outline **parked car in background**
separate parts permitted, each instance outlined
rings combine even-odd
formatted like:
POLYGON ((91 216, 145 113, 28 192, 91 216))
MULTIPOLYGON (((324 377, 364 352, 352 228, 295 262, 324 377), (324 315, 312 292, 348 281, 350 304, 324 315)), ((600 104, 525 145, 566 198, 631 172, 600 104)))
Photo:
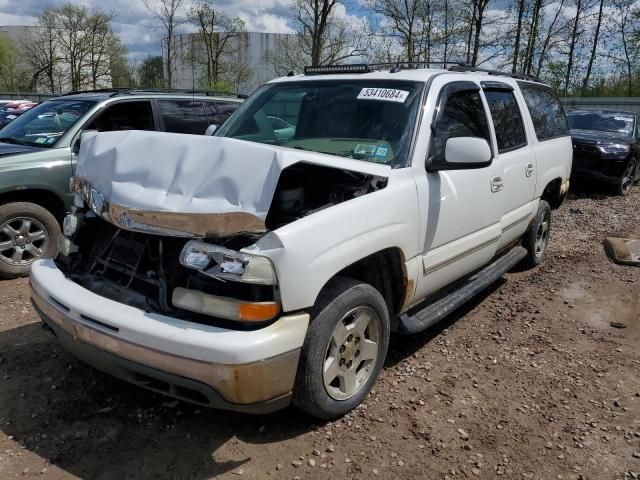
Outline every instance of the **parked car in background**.
POLYGON ((0 129, 7 125, 16 118, 37 104, 37 103, 27 100, 19 100, 17 101, 12 101, 0 106, 0 129))
POLYGON ((566 112, 571 131, 574 152, 573 157, 572 177, 593 179, 611 184, 618 195, 626 195, 640 179, 640 148, 638 142, 640 135, 640 127, 638 123, 638 114, 633 112, 595 109, 579 109, 566 112))
POLYGON ((210 125, 221 126, 242 101, 235 97, 209 96, 204 93, 128 90, 119 90, 77 92, 48 100, 27 111, 0 130, 0 278, 28 274, 30 266, 39 257, 55 255, 57 249, 56 240, 60 230, 60 223, 72 200, 68 185, 74 171, 83 131, 148 130, 203 135, 210 125))
POLYGON ((471 70, 409 69, 376 70, 366 64, 307 68, 306 74, 273 80, 256 91, 211 139, 149 132, 108 132, 85 136, 72 185, 75 206, 65 220, 59 257, 35 261, 30 276, 33 305, 66 348, 91 365, 140 386, 205 406, 249 412, 270 412, 292 403, 310 414, 325 419, 337 418, 358 406, 369 393, 385 361, 391 331, 409 335, 429 328, 519 263, 532 268, 544 259, 551 230, 552 210, 561 204, 568 189, 572 155, 571 140, 563 108, 551 89, 529 77, 471 70))

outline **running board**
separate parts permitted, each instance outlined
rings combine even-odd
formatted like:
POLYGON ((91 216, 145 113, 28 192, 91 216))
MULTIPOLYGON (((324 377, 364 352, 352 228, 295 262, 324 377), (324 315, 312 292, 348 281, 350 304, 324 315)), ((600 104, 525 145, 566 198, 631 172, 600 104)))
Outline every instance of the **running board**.
POLYGON ((517 246, 469 278, 463 285, 444 297, 430 304, 425 308, 410 315, 406 313, 399 317, 398 333, 409 335, 417 333, 427 329, 445 318, 453 311, 487 288, 515 266, 527 255, 527 250, 521 246, 517 246))

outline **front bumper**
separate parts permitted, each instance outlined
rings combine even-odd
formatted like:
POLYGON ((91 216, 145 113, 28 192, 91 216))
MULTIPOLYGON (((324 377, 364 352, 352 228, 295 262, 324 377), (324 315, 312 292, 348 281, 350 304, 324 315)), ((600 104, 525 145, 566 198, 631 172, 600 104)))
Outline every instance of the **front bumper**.
POLYGON ((619 182, 623 175, 626 166, 628 162, 628 157, 605 159, 587 155, 585 156, 574 154, 572 168, 571 176, 574 177, 593 179, 609 183, 615 183, 619 182))
POLYGON ((267 327, 252 331, 237 331, 188 322, 134 308, 97 295, 66 278, 51 259, 34 262, 30 278, 32 301, 40 316, 55 332, 63 346, 82 360, 101 370, 140 386, 188 401, 213 407, 255 413, 265 413, 282 408, 288 404, 296 373, 299 355, 310 317, 306 313, 284 316, 267 327))

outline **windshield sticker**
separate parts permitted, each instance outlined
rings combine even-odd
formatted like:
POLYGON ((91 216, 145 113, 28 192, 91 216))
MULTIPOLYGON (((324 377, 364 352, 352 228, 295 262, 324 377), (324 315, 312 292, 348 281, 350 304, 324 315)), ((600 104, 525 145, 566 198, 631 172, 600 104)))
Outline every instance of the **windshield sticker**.
POLYGON ((377 145, 373 144, 357 144, 354 150, 354 154, 359 155, 369 156, 373 156, 375 153, 377 145))
POLYGON ((49 144, 54 143, 56 141, 56 137, 49 137, 46 139, 46 143, 49 144))
POLYGON ((378 147, 375 154, 376 157, 386 157, 388 152, 388 147, 378 147))
POLYGON ((615 116, 614 119, 619 121, 623 121, 629 123, 633 122, 633 119, 628 117, 615 116))
POLYGON ((410 91, 382 88, 363 88, 356 99, 365 100, 374 100, 404 103, 409 95, 410 91))
POLYGON ((46 140, 48 140, 44 137, 39 137, 34 140, 35 143, 45 143, 46 140))

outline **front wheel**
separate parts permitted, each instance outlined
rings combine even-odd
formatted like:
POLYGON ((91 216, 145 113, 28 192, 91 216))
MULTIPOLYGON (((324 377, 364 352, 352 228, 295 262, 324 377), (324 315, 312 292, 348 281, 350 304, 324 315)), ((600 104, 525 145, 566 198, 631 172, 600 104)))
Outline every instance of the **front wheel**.
POLYGON ((340 277, 333 280, 321 294, 307 333, 300 358, 292 400, 297 407, 313 416, 323 419, 334 419, 346 414, 360 404, 372 388, 384 363, 389 342, 390 328, 389 314, 385 301, 378 291, 370 285, 350 279, 340 277))
POLYGON ((57 252, 57 237, 60 233, 60 227, 54 216, 47 210, 39 205, 27 202, 15 202, 0 205, 0 278, 10 278, 28 275, 33 262, 40 258, 46 258, 55 256, 57 252))
POLYGON ((625 167, 624 173, 616 185, 616 193, 619 195, 624 196, 628 194, 631 190, 633 186, 636 182, 637 172, 637 161, 635 158, 631 158, 625 167))

